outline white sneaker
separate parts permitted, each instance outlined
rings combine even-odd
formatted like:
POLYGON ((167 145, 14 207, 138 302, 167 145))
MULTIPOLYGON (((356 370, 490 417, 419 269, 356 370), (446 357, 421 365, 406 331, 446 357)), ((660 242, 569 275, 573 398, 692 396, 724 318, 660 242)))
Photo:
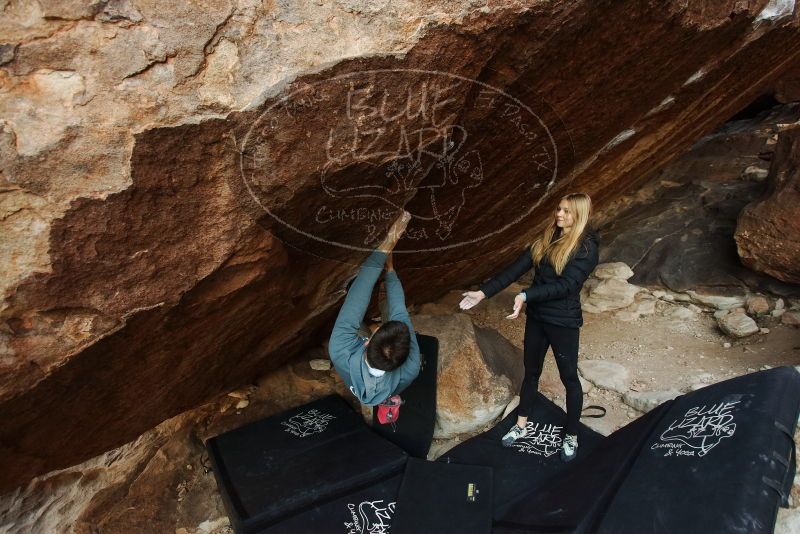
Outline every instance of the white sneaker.
POLYGON ((503 446, 508 447, 512 446, 515 441, 520 438, 526 436, 526 429, 515 424, 509 431, 506 435, 503 436, 502 441, 503 446))
POLYGON ((564 438, 560 454, 561 458, 564 462, 568 462, 575 458, 577 452, 578 444, 578 440, 577 435, 571 434, 566 434, 564 438))

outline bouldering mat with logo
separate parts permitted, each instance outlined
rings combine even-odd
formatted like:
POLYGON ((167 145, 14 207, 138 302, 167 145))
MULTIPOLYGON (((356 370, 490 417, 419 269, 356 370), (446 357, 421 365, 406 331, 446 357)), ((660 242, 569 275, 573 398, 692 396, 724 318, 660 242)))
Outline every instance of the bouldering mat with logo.
POLYGON ((379 481, 369 486, 357 489, 345 495, 317 503, 310 508, 286 518, 276 525, 260 530, 258 534, 338 533, 345 534, 388 534, 395 531, 390 530, 395 513, 396 502, 403 474, 395 474, 385 480, 379 481))
POLYGON ((795 449, 792 437, 800 408, 800 374, 791 366, 746 375, 715 384, 667 402, 608 437, 590 454, 520 500, 495 523, 495 533, 552 532, 650 533, 701 532, 707 534, 737 532, 764 533, 773 531, 779 504, 786 504, 795 471, 795 449))
POLYGON ((250 534, 316 503, 347 494, 355 489, 369 486, 403 469, 408 455, 400 448, 376 435, 344 400, 334 395, 252 423, 210 439, 206 443, 217 481, 233 527, 238 534, 250 534))
MULTIPOLYGON (((525 493, 564 468, 566 464, 561 460, 559 452, 561 447, 566 413, 538 392, 537 399, 528 420, 526 436, 517 440, 512 447, 504 447, 500 440, 516 422, 516 410, 510 414, 489 431, 469 439, 446 453, 440 458, 439 462, 489 466, 494 468, 494 513, 496 518, 512 504, 515 498, 525 493)), ((581 424, 578 435, 578 456, 573 462, 589 453, 602 440, 602 435, 581 424)))
POLYGON ((756 533, 773 531, 779 504, 787 498, 795 471, 793 434, 800 406, 800 374, 791 366, 746 375, 704 388, 676 399, 647 441, 620 489, 615 495, 600 525, 600 532, 689 532, 718 533, 741 532, 756 533))

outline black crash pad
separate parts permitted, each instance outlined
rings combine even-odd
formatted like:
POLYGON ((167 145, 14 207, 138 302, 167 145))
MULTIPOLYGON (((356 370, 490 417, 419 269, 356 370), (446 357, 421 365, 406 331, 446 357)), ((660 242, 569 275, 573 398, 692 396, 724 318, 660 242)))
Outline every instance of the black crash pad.
POLYGON ((436 414, 437 377, 438 357, 438 338, 423 335, 416 333, 421 355, 421 369, 417 378, 401 393, 404 403, 401 408, 400 417, 394 425, 380 423, 377 418, 377 407, 373 411, 373 428, 378 434, 402 448, 410 455, 417 458, 426 458, 433 437, 436 414))
POLYGON ((738 532, 756 533, 773 531, 779 505, 791 487, 794 471, 794 445, 792 437, 800 406, 800 375, 790 366, 743 376, 704 388, 675 400, 647 441, 622 486, 612 500, 600 527, 602 532, 685 532, 721 533, 738 532), (629 514, 632 506, 638 507, 636 514, 629 514))
POLYGON ((561 473, 524 497, 495 523, 496 533, 537 532, 659 533, 698 532, 708 534, 736 532, 765 533, 773 531, 779 504, 785 503, 795 471, 793 434, 800 408, 800 376, 794 368, 784 367, 742 376, 713 385, 669 401, 606 438, 593 452, 570 465, 561 473))
POLYGON ((410 458, 407 464, 397 501, 396 515, 391 530, 392 534, 416 534, 425 533, 448 534, 490 534, 492 526, 492 469, 488 467, 440 463, 410 458))
POLYGON ((262 534, 340 533, 345 534, 387 534, 395 530, 390 530, 395 513, 396 501, 403 475, 395 474, 385 480, 377 482, 367 487, 357 489, 345 495, 326 501, 317 503, 309 509, 302 511, 287 518, 275 525, 258 533, 262 534))
POLYGON ((363 419, 343 399, 334 395, 252 423, 210 439, 206 443, 220 490, 233 527, 237 534, 250 534, 313 505, 371 485, 401 471, 408 455, 396 446, 378 436, 364 424, 363 419))
MULTIPOLYGON (((515 410, 490 430, 468 440, 447 452, 438 460, 442 462, 488 466, 494 468, 494 516, 498 517, 519 497, 560 471, 567 465, 560 458, 560 450, 566 418, 565 412, 538 392, 537 399, 528 420, 528 435, 516 441, 512 447, 504 447, 500 440, 516 422, 517 415, 515 410)), ((581 424, 578 435, 579 447, 578 456, 573 462, 589 453, 603 438, 600 434, 581 424)))

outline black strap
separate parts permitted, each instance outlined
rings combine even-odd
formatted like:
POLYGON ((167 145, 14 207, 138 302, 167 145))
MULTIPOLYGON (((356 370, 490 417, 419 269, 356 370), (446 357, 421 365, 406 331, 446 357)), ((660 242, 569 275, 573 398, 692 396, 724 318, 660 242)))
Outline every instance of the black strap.
POLYGON ((780 497, 782 503, 787 501, 787 496, 781 486, 781 484, 776 481, 765 476, 762 476, 762 482, 767 486, 777 492, 780 497))
POLYGON ((584 408, 581 415, 582 418, 601 418, 605 416, 607 412, 606 408, 602 406, 596 405, 589 405, 584 408), (603 411, 599 414, 588 414, 582 413, 588 410, 593 410, 591 409, 603 411))
POLYGON ((794 442, 794 438, 792 433, 789 429, 789 428, 779 421, 777 420, 773 420, 774 426, 780 430, 786 435, 794 442))
POLYGON ((781 498, 781 502, 783 506, 788 506, 788 494, 791 489, 791 484, 794 477, 794 470, 796 463, 796 446, 793 433, 786 425, 777 420, 773 420, 774 426, 778 429, 790 440, 791 444, 789 451, 789 456, 788 460, 774 450, 772 454, 773 458, 784 466, 786 470, 784 478, 786 482, 782 485, 774 481, 770 481, 778 486, 774 487, 765 481, 766 484, 776 490, 779 494, 781 498))
POLYGON ((780 454, 776 451, 774 450, 772 451, 773 459, 775 460, 782 464, 787 470, 789 467, 789 460, 785 458, 780 454))

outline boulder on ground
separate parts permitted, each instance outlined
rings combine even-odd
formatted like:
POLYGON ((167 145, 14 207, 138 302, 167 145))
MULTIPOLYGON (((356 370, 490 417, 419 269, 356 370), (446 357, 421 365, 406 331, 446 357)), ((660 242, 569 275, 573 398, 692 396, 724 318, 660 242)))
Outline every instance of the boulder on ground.
POLYGON ((738 216, 735 237, 737 250, 743 264, 753 270, 765 273, 784 282, 796 284, 800 282, 800 197, 800 121, 781 126, 767 179, 765 195, 746 206, 738 216))
POLYGON ((594 288, 589 291, 585 299, 582 303, 582 309, 587 312, 598 313, 622 309, 627 307, 634 303, 635 295, 642 289, 623 280, 613 278, 601 280, 594 288))
POLYGON ((746 308, 748 313, 752 315, 758 315, 767 313, 771 309, 768 300, 764 297, 759 295, 755 295, 747 298, 746 303, 746 308))
POLYGON ((800 311, 794 310, 790 310, 784 312, 781 316, 781 322, 784 324, 794 326, 800 326, 800 311))
POLYGON ((467 314, 447 315, 416 315, 411 318, 417 332, 437 337, 439 341, 437 396, 437 413, 434 437, 441 440, 461 434, 476 431, 500 416, 507 405, 519 391, 523 375, 523 364, 522 351, 496 331, 475 326, 467 314))
POLYGON ((759 327, 753 319, 744 313, 730 313, 721 317, 717 320, 718 324, 723 332, 732 337, 737 338, 742 338, 759 332, 759 327))

